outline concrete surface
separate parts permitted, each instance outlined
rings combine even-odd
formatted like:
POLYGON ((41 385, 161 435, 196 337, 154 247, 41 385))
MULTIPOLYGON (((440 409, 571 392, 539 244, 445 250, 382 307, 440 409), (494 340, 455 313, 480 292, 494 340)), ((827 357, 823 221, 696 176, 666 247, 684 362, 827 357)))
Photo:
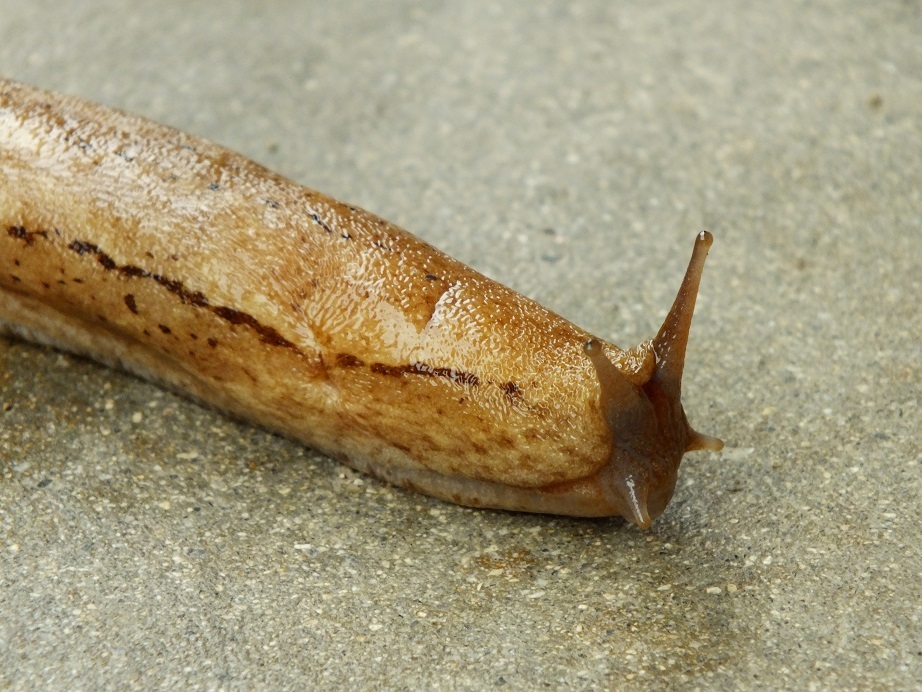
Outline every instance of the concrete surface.
POLYGON ((464 509, 380 485, 294 444, 205 410, 118 372, 32 345, 0 340, 0 688, 484 688, 912 688, 922 686, 922 396, 922 8, 915 2, 744 3, 667 0, 661 2, 417 3, 404 0, 328 3, 64 3, 0 1, 0 74, 113 104, 215 139, 315 188, 369 208, 607 338, 627 346, 652 335, 669 307, 697 230, 709 227, 717 237, 703 284, 684 389, 689 416, 698 429, 725 437, 726 452, 688 456, 673 504, 646 534, 614 521, 582 521, 464 509))

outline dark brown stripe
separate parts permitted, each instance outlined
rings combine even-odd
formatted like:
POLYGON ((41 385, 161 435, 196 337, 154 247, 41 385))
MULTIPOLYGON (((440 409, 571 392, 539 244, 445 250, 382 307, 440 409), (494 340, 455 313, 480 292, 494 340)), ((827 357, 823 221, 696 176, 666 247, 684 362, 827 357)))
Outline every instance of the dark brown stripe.
POLYGON ((408 365, 394 366, 378 363, 371 364, 371 371, 376 374, 398 377, 408 374, 438 377, 446 378, 458 384, 476 386, 480 385, 480 380, 477 375, 452 368, 435 367, 421 362, 415 362, 408 365))
POLYGON ((108 270, 114 270, 124 276, 132 278, 150 278, 181 299, 183 303, 206 308, 219 317, 235 325, 244 325, 254 330, 265 344, 288 348, 298 351, 294 344, 280 335, 274 328, 262 324, 251 315, 229 307, 212 305, 204 294, 198 291, 189 291, 181 281, 152 273, 133 265, 119 265, 97 246, 87 242, 75 240, 68 247, 79 254, 93 254, 101 266, 108 270))
POLYGON ((524 405, 525 401, 520 387, 514 382, 510 381, 500 385, 500 387, 509 401, 514 407, 518 407, 524 405))
POLYGON ((338 353, 336 360, 338 366, 345 367, 361 367, 365 363, 360 359, 350 354, 344 353, 338 353))
MULTIPOLYGON (((96 245, 86 241, 74 240, 66 247, 80 255, 93 255, 101 266, 108 271, 114 271, 127 278, 151 279, 175 295, 185 304, 206 308, 219 317, 235 325, 243 325, 255 331, 263 342, 273 346, 288 348, 301 353, 295 344, 285 338, 274 328, 262 324, 253 316, 230 307, 212 305, 208 299, 201 291, 189 291, 181 281, 153 273, 134 265, 119 265, 107 254, 96 245)), ((11 226, 6 230, 10 236, 22 240, 28 245, 33 244, 36 237, 48 238, 47 231, 29 231, 22 226, 11 226)), ((137 312, 133 296, 130 301, 126 296, 126 304, 133 312, 137 312)))
POLYGON ((22 226, 11 226, 6 230, 9 236, 22 240, 28 245, 32 245, 35 241, 36 237, 48 238, 48 232, 43 230, 33 231, 28 231, 22 226))

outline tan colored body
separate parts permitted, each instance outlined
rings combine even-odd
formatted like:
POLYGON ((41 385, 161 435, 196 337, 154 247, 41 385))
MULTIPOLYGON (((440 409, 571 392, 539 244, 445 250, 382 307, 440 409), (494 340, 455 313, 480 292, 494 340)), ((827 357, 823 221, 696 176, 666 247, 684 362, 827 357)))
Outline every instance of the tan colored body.
MULTIPOLYGON (((396 483, 463 504, 591 516, 626 513, 600 479, 612 453, 612 436, 601 410, 599 377, 584 350, 589 334, 532 301, 488 279, 382 219, 302 187, 214 144, 115 110, 0 80, 0 330, 50 344, 126 369, 317 448, 354 467, 396 483)), ((650 341, 627 353, 606 343, 604 353, 637 385, 650 378, 656 358, 650 341)))

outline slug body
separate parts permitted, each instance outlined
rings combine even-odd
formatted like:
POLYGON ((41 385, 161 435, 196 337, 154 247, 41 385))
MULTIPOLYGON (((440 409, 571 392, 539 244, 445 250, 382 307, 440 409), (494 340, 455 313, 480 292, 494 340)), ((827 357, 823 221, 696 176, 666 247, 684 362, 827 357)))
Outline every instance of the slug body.
POLYGON ((710 234, 701 232, 676 302, 657 337, 626 351, 596 338, 532 301, 478 273, 382 219, 291 182, 215 144, 106 107, 0 79, 0 332, 48 344, 124 369, 317 448, 355 468, 396 484, 465 505, 581 516, 622 516, 645 529, 671 499, 682 454, 692 449, 720 449, 721 443, 691 430, 680 401, 680 386, 689 327, 710 234))

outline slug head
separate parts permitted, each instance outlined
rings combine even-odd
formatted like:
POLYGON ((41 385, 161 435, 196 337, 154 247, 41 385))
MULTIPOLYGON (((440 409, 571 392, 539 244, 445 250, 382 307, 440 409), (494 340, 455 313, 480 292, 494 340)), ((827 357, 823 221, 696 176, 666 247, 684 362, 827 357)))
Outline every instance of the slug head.
POLYGON ((689 332, 704 263, 714 237, 704 230, 697 237, 689 266, 671 309, 652 344, 656 362, 652 375, 641 385, 634 384, 606 357, 601 342, 591 338, 583 348, 595 367, 601 385, 601 406, 611 432, 612 448, 611 457, 603 472, 602 484, 612 503, 624 517, 642 528, 648 528, 652 520, 662 514, 673 493, 682 456, 689 451, 704 449, 718 451, 724 446, 721 440, 694 431, 689 425, 680 399, 682 375, 689 332))

